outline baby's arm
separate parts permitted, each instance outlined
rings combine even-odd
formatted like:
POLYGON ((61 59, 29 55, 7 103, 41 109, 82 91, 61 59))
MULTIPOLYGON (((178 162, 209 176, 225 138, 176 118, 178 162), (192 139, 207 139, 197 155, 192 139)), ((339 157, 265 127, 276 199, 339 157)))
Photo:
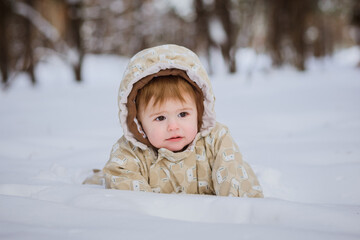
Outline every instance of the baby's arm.
POLYGON ((253 197, 264 197, 258 180, 255 174, 249 165, 243 161, 242 157, 237 145, 233 140, 228 130, 224 125, 219 130, 215 132, 216 136, 214 136, 215 159, 213 165, 212 176, 214 185, 214 189, 217 195, 226 196, 253 197))
POLYGON ((105 175, 105 179, 106 187, 109 188, 124 190, 143 191, 151 192, 151 188, 148 183, 148 182, 144 176, 144 167, 131 148, 124 138, 121 138, 113 147, 111 154, 110 159, 105 166, 103 170, 105 175))

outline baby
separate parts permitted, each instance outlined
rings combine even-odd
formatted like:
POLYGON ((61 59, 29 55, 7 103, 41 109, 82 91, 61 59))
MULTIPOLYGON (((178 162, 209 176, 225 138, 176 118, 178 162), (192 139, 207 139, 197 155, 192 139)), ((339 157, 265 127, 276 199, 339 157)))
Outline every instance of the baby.
POLYGON ((119 116, 124 134, 113 147, 110 158, 103 170, 106 188, 164 193, 208 194, 226 196, 253 197, 263 197, 262 191, 256 176, 248 164, 244 162, 237 146, 230 134, 228 128, 215 120, 214 103, 215 99, 208 76, 195 53, 186 48, 175 45, 163 45, 141 51, 131 59, 124 74, 120 87, 118 100, 119 106, 119 116))

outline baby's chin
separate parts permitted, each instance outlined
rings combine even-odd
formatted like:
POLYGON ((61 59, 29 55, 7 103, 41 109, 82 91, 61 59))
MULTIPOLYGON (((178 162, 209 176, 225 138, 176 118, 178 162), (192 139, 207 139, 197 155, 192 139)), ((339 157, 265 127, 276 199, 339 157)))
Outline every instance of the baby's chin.
POLYGON ((187 148, 189 144, 186 144, 181 146, 175 147, 168 147, 167 149, 173 152, 179 152, 183 151, 187 148))
POLYGON ((165 141, 161 143, 155 144, 150 141, 151 144, 157 149, 165 148, 166 149, 173 152, 180 152, 185 150, 189 145, 192 141, 189 142, 188 139, 183 139, 176 143, 177 142, 167 142, 165 141))
POLYGON ((181 144, 183 145, 175 146, 169 146, 167 145, 156 147, 157 149, 164 148, 170 151, 175 152, 180 152, 186 149, 188 145, 189 144, 181 144))

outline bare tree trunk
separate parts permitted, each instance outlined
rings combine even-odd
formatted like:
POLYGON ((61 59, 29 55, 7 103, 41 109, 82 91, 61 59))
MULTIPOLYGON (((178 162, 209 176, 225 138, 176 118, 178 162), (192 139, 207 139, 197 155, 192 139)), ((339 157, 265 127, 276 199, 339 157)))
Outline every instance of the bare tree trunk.
POLYGON ((195 3, 195 8, 196 14, 197 16, 195 21, 197 34, 196 37, 197 38, 196 43, 197 47, 196 45, 197 50, 204 51, 205 53, 208 64, 209 70, 210 75, 213 71, 211 63, 210 48, 211 50, 212 42, 210 37, 209 24, 209 15, 206 9, 202 0, 195 0, 194 5, 195 3))
MULTIPOLYGON (((353 0, 354 4, 353 9, 351 16, 351 24, 354 26, 355 30, 355 39, 356 43, 360 48, 360 1, 358 0, 353 0)), ((360 67, 360 62, 359 60, 358 67, 360 67)))
MULTIPOLYGON (((34 68, 35 62, 33 51, 33 27, 29 20, 28 19, 24 19, 25 30, 24 37, 23 41, 24 41, 25 52, 24 53, 24 62, 23 69, 29 74, 31 82, 34 86, 36 84, 36 80, 34 72, 34 68)), ((33 8, 34 6, 34 1, 32 0, 26 0, 26 4, 33 8)))
POLYGON ((221 45, 221 48, 222 54, 225 60, 228 64, 230 74, 231 73, 235 73, 236 71, 236 60, 235 55, 236 51, 235 40, 236 40, 235 27, 231 20, 230 15, 231 0, 216 0, 215 3, 215 10, 221 21, 226 34, 226 38, 225 42, 221 45))
POLYGON ((314 41, 313 44, 313 55, 318 58, 318 57, 322 57, 326 55, 327 54, 326 47, 327 46, 326 42, 329 41, 326 37, 327 34, 326 33, 325 21, 326 21, 324 16, 322 15, 317 15, 319 16, 315 16, 314 22, 313 24, 315 27, 318 33, 317 32, 318 35, 314 41))
POLYGON ((1 37, 0 38, 0 69, 2 77, 2 82, 5 86, 8 82, 8 80, 9 74, 8 72, 9 68, 9 46, 8 42, 9 38, 8 33, 9 21, 11 9, 9 2, 6 0, 0 0, 0 28, 2 32, 3 36, 1 37))
POLYGON ((305 70, 305 64, 307 47, 305 42, 306 20, 308 14, 311 10, 311 0, 296 1, 280 0, 267 0, 269 11, 268 20, 269 24, 267 40, 268 38, 268 45, 274 66, 279 66, 283 64, 285 60, 292 62, 299 70, 305 70), (293 57, 292 59, 284 59, 287 58, 283 55, 283 51, 285 44, 292 50, 293 57), (285 43, 287 39, 289 42, 285 43))
POLYGON ((82 1, 75 1, 73 2, 69 2, 67 3, 68 13, 68 22, 69 36, 69 40, 71 43, 75 48, 77 52, 78 56, 77 62, 73 64, 73 70, 75 75, 75 79, 78 83, 82 81, 82 66, 85 53, 83 42, 81 34, 81 27, 83 23, 82 8, 82 1))
POLYGON ((281 51, 282 47, 281 44, 283 37, 285 31, 284 26, 287 21, 286 17, 282 11, 283 7, 283 0, 272 0, 268 2, 269 11, 268 12, 268 33, 267 38, 268 48, 270 49, 270 53, 272 60, 272 64, 277 67, 283 65, 284 61, 281 51))
POLYGON ((301 1, 290 1, 291 3, 289 17, 291 24, 289 29, 293 47, 295 51, 295 56, 294 63, 298 70, 305 71, 306 50, 307 50, 305 41, 306 23, 306 17, 310 10, 310 4, 311 4, 310 0, 305 0, 301 1))
POLYGON ((143 11, 141 10, 146 1, 136 0, 123 0, 125 10, 121 13, 128 26, 127 28, 121 30, 121 34, 123 37, 124 44, 126 47, 121 46, 122 54, 127 56, 131 56, 143 49, 150 46, 148 42, 149 40, 147 36, 146 30, 149 30, 147 26, 147 29, 144 28, 146 20, 143 11))

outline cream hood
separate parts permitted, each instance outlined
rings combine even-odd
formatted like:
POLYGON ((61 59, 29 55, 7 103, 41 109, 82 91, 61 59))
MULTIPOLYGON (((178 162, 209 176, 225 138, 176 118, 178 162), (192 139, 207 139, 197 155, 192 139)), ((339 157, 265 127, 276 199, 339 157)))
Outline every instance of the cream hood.
MULTIPOLYGON (((197 55, 187 48, 175 45, 162 45, 155 47, 146 49, 141 51, 131 58, 126 68, 120 85, 118 97, 119 117, 125 138, 136 146, 142 149, 146 149, 148 146, 136 139, 129 129, 127 121, 128 113, 128 97, 132 90, 134 84, 145 77, 162 71, 168 69, 176 69, 183 70, 192 81, 196 83, 198 87, 202 90, 204 98, 204 110, 200 132, 203 137, 208 134, 210 130, 214 127, 216 122, 214 108, 215 99, 209 78, 197 55)), ((136 117, 134 120, 137 123, 136 117)))

